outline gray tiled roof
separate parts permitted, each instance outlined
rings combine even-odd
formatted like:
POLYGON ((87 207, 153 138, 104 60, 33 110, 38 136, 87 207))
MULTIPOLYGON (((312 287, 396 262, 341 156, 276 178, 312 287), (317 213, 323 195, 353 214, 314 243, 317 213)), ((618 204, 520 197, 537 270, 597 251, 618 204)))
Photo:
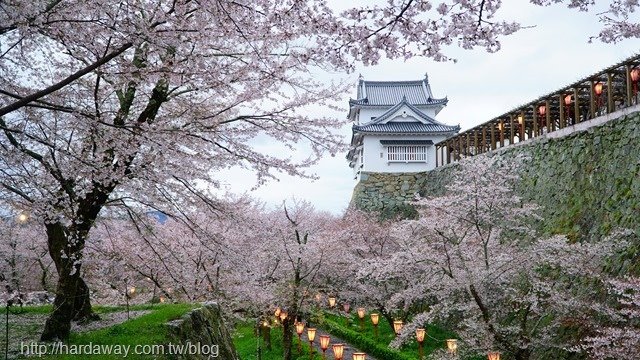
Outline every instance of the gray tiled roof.
POLYGON ((391 106, 397 104, 405 97, 410 104, 417 105, 446 105, 448 100, 445 98, 438 99, 434 98, 427 79, 422 80, 410 81, 370 81, 360 80, 358 87, 357 96, 357 100, 350 100, 350 105, 391 106))
POLYGON ((458 126, 451 126, 439 124, 434 124, 432 123, 428 124, 416 122, 389 122, 382 124, 376 124, 376 123, 365 125, 353 125, 352 129, 354 132, 365 133, 394 133, 398 134, 411 133, 446 133, 459 131, 460 127, 458 126))

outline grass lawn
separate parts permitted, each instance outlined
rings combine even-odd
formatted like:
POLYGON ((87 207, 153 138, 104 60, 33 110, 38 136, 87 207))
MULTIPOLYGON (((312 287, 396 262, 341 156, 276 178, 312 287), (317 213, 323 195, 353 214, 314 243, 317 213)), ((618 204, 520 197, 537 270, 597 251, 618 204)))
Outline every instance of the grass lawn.
MULTIPOLYGON (((141 355, 133 354, 133 350, 136 345, 157 345, 166 343, 167 328, 165 324, 180 317, 193 308, 199 305, 195 304, 155 304, 131 306, 131 311, 149 310, 150 313, 101 329, 79 333, 72 333, 66 345, 88 345, 97 346, 120 345, 129 346, 130 350, 127 359, 147 359, 162 358, 161 356, 141 355)), ((35 307, 13 308, 10 317, 16 320, 15 324, 10 325, 10 332, 24 332, 23 336, 31 336, 28 341, 24 337, 17 341, 10 342, 10 348, 13 352, 14 357, 20 353, 20 342, 24 340, 25 345, 37 340, 47 315, 51 310, 51 306, 39 306, 35 307), (27 319, 33 319, 35 315, 38 322, 21 321, 27 319)), ((124 355, 77 355, 66 354, 68 355, 51 355, 41 356, 45 359, 84 359, 88 358, 97 360, 108 359, 122 359, 124 355)), ((93 309, 99 314, 105 314, 124 311, 124 307, 109 307, 97 306, 93 309)), ((4 356, 4 335, 1 347, 3 351, 0 355, 4 356)), ((3 336, 5 331, 4 320, 1 328, 3 336)), ((53 345, 49 344, 46 351, 50 352, 53 345)), ((27 356, 19 355, 18 358, 27 358, 27 356)), ((25 352, 26 348, 22 348, 22 352, 25 352)))
MULTIPOLYGON (((271 329, 271 338, 272 350, 265 349, 261 337, 259 340, 254 333, 254 322, 246 322, 238 325, 233 334, 233 340, 241 360, 283 360, 282 335, 282 328, 276 327, 271 329), (261 348, 260 357, 258 357, 258 344, 261 348)), ((298 355, 298 339, 294 338, 294 359, 299 360, 309 360, 309 345, 303 341, 301 355, 298 355)), ((315 360, 321 360, 321 356, 316 353, 314 357, 315 360)))

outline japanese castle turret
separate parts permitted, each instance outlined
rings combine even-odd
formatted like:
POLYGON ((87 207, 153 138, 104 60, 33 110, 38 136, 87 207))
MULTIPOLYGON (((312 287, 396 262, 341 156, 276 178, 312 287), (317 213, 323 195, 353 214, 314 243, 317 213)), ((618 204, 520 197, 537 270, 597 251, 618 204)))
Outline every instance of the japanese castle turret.
POLYGON ((354 124, 352 128, 351 148, 347 156, 350 167, 354 169, 354 178, 359 179, 361 172, 381 172, 392 173, 428 171, 436 167, 436 155, 435 144, 458 133, 460 126, 452 126, 436 121, 435 117, 447 105, 447 98, 437 98, 433 96, 427 75, 423 80, 411 81, 366 81, 361 78, 357 88, 357 99, 348 101, 350 106, 348 117, 354 124))

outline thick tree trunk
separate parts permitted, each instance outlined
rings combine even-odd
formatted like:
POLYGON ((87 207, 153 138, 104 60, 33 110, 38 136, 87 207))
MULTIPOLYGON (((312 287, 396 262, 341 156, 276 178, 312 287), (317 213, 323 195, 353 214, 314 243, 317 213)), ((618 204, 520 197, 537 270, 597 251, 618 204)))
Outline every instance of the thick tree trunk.
POLYGON ((79 277, 76 284, 76 295, 74 305, 74 313, 73 320, 81 322, 83 321, 94 320, 100 319, 96 314, 92 312, 92 309, 90 301, 90 292, 88 287, 82 277, 79 277))
POLYGON ((73 320, 75 311, 75 299, 79 274, 70 275, 62 270, 59 274, 59 278, 52 312, 47 320, 41 337, 41 341, 55 341, 68 339, 70 333, 71 321, 73 320))
POLYGON ((46 322, 40 341, 52 341, 68 339, 70 333, 71 321, 92 318, 88 287, 80 276, 82 253, 84 246, 84 239, 76 235, 72 240, 69 236, 69 230, 59 223, 46 225, 49 253, 54 262, 58 275, 58 281, 54 303, 53 310, 46 322))
POLYGON ((293 329, 292 325, 294 321, 294 319, 290 317, 284 321, 283 326, 283 340, 284 360, 293 360, 293 329))

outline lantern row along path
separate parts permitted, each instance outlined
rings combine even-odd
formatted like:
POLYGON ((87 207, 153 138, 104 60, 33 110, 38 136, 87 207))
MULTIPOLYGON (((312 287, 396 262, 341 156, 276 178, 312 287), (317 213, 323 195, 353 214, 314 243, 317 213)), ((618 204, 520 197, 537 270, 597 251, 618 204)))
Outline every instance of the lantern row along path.
MULTIPOLYGON (((343 360, 352 360, 353 353, 360 352, 366 352, 355 348, 351 345, 340 339, 326 332, 319 328, 317 328, 315 339, 313 344, 315 349, 316 353, 321 355, 322 351, 319 339, 321 335, 326 335, 330 336, 330 343, 328 348, 325 353, 326 360, 334 360, 334 356, 332 348, 333 343, 334 344, 340 343, 344 344, 343 360)), ((308 343, 307 330, 306 332, 306 328, 302 336, 302 341, 308 343)), ((377 359, 368 354, 366 356, 366 360, 377 360, 377 359)))

